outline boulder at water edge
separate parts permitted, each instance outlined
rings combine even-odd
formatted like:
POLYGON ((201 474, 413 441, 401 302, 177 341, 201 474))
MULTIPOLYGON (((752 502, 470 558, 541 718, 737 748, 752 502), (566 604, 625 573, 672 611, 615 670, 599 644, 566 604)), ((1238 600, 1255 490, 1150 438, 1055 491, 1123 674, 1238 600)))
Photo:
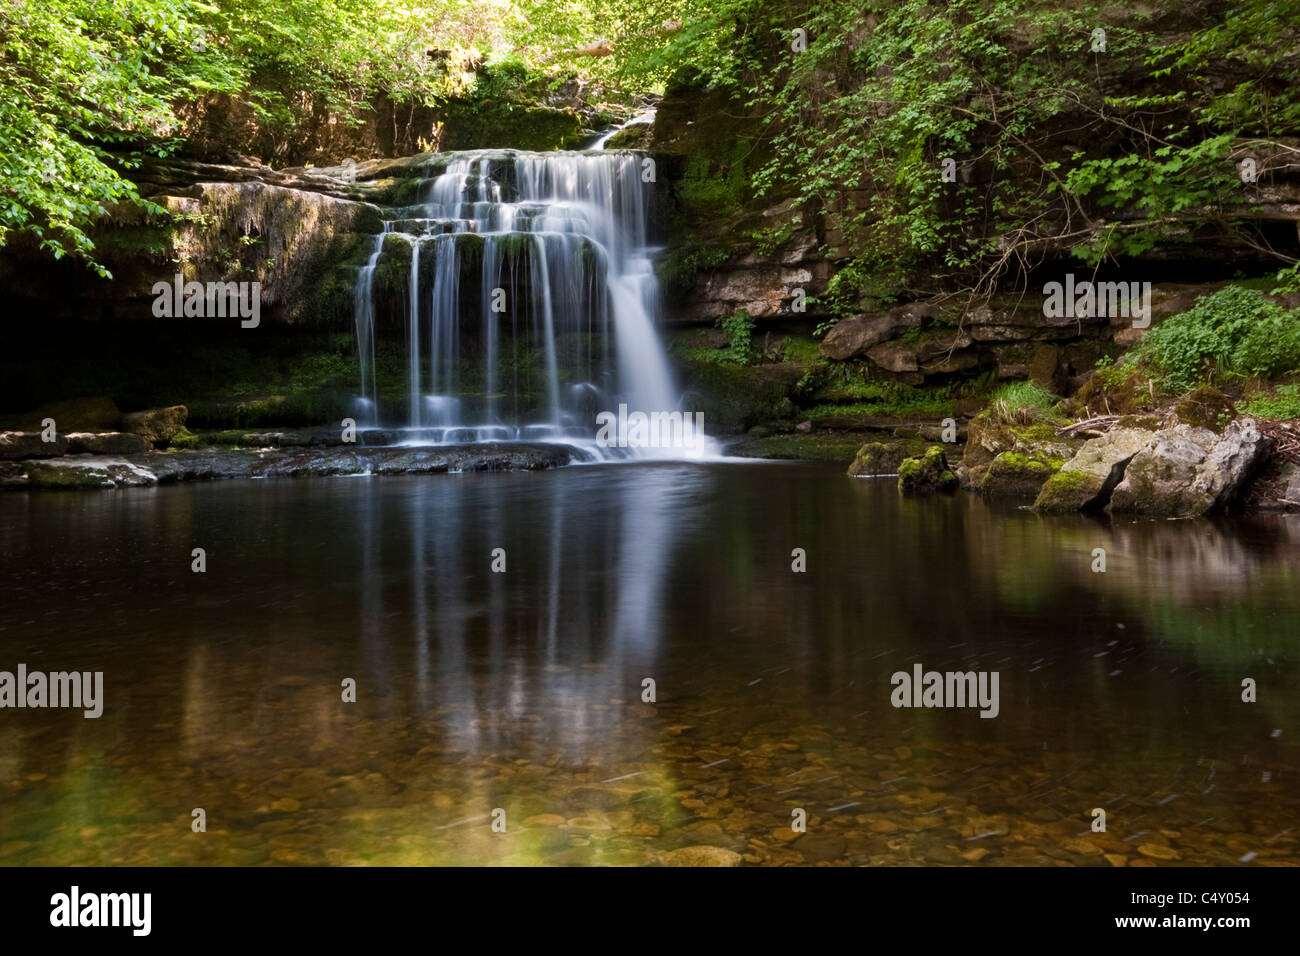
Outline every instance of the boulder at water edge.
POLYGON ((933 446, 922 456, 905 459, 899 467, 899 492, 905 495, 914 495, 931 494, 955 490, 958 484, 957 476, 949 469, 943 450, 938 446, 933 446))
POLYGON ((1103 508, 1109 501, 1112 493, 1121 480, 1129 463, 1155 436, 1155 420, 1134 421, 1126 426, 1122 421, 1104 435, 1089 440, 1042 486, 1034 505, 1039 510, 1050 512, 1070 512, 1103 508), (1153 427, 1139 427, 1146 423, 1153 427))
POLYGON ((1183 424, 1159 432, 1132 458, 1111 498, 1110 512, 1165 517, 1185 517, 1198 516, 1220 510, 1228 505, 1271 452, 1273 441, 1261 434, 1254 419, 1241 419, 1230 423, 1220 435, 1209 429, 1183 424))

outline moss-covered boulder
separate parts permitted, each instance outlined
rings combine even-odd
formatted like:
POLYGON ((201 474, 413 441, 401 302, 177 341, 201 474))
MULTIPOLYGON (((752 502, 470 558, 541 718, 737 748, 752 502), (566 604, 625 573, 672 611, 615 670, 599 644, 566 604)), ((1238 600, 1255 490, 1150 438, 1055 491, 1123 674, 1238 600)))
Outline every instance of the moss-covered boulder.
POLYGON ((923 456, 932 444, 921 439, 900 439, 898 440, 866 443, 861 446, 848 470, 849 476, 858 477, 889 476, 898 474, 901 465, 905 459, 923 456))
POLYGON ((998 454, 986 471, 980 485, 980 492, 987 496, 1025 498, 1031 499, 1037 496, 1046 481, 1059 471, 1066 459, 1047 452, 1034 452, 1008 451, 998 454))
POLYGON ((900 464, 898 486, 900 493, 907 496, 931 494, 954 491, 958 485, 958 478, 949 468, 943 450, 940 446, 931 446, 923 456, 907 458, 900 464))
MULTIPOLYGON (((969 422, 963 456, 956 473, 964 487, 984 491, 986 475, 996 460, 1003 455, 1011 455, 998 470, 1002 478, 1010 478, 1013 467, 1023 459, 1033 460, 1045 464, 1069 460, 1081 445, 1081 440, 1060 437, 1052 422, 1036 421, 1025 424, 1004 422, 986 413, 969 422)), ((998 487, 996 480, 991 489, 998 487)))
POLYGON ((1100 509, 1108 503, 1113 492, 1124 476, 1125 468, 1137 453, 1150 442, 1154 434, 1154 428, 1138 427, 1143 421, 1127 427, 1122 420, 1106 434, 1086 441, 1075 455, 1044 483, 1034 503, 1035 508, 1047 512, 1063 513, 1100 509))
POLYGON ((157 408, 127 414, 124 418, 124 427, 126 431, 141 436, 149 443, 164 447, 184 426, 188 416, 188 408, 182 404, 163 408, 157 408))

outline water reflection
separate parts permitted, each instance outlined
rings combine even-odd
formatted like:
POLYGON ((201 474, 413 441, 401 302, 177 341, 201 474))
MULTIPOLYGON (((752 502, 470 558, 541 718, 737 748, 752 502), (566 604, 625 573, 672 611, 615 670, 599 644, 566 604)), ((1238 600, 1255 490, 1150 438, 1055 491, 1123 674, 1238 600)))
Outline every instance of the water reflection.
POLYGON ((1157 523, 1045 518, 967 498, 901 501, 888 482, 852 480, 824 467, 660 465, 572 468, 552 473, 228 483, 91 495, 10 495, 0 499, 2 668, 104 670, 107 702, 98 722, 54 711, 0 710, 0 863, 183 863, 654 862, 684 846, 709 846, 750 863, 1211 864, 1296 862, 1300 812, 1296 773, 1294 684, 1300 652, 1300 524, 1291 518, 1157 523), (891 708, 889 675, 919 663, 931 670, 998 670, 1003 691, 999 718, 981 721, 974 711, 891 708), (810 833, 789 840, 790 809, 808 810, 810 833), (1092 807, 1107 808, 1111 832, 1089 833, 1092 807), (507 810, 508 833, 492 834, 486 822, 493 807, 507 810), (190 810, 207 809, 210 833, 190 834, 190 810), (189 551, 206 547, 209 572, 190 573, 189 551), (1259 703, 1240 702, 1243 677, 1259 682, 1259 703), (791 549, 806 549, 808 572, 791 571, 791 549), (341 681, 357 680, 357 703, 340 701, 341 681), (1107 550, 1107 572, 1091 572, 1093 549, 1107 550), (643 678, 656 680, 657 702, 641 701, 643 678), (504 549, 505 572, 493 572, 493 550, 504 549))

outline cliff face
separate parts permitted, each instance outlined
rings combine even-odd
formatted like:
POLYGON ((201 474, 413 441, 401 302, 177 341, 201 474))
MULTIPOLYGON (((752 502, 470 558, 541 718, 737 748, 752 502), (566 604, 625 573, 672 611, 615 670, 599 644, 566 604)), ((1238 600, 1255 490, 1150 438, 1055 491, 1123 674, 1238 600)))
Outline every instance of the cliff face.
POLYGON ((54 261, 18 244, 0 253, 0 279, 11 307, 19 313, 39 314, 49 321, 70 318, 109 320, 141 319, 151 316, 155 284, 181 274, 186 281, 261 283, 261 304, 271 320, 333 324, 347 307, 361 235, 380 231, 378 211, 372 206, 338 196, 342 184, 259 168, 172 161, 146 167, 138 181, 143 195, 165 212, 156 216, 133 207, 111 210, 94 232, 98 255, 113 275, 107 282, 73 261, 54 261))
POLYGON ((668 300, 670 321, 688 324, 709 324, 740 311, 758 319, 820 320, 829 313, 815 300, 824 295, 833 264, 823 250, 826 233, 817 210, 797 204, 785 195, 756 195, 752 180, 770 156, 758 116, 721 92, 677 86, 667 91, 643 146, 661 158, 673 211, 673 239, 659 267, 668 300))

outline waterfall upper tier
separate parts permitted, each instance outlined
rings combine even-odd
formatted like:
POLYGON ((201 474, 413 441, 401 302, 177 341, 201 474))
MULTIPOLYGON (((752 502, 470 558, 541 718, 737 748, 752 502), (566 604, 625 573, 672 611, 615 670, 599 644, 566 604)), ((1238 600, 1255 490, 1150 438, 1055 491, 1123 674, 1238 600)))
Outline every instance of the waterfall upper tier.
MULTIPOLYGON (((432 155, 406 188, 410 204, 389 208, 358 281, 355 302, 356 335, 361 367, 360 413, 367 424, 406 424, 414 440, 441 442, 513 439, 595 441, 598 415, 623 406, 649 416, 684 412, 656 326, 660 296, 653 266, 654 160, 632 151, 535 153, 495 150, 432 155)), ((702 451, 702 441, 692 449, 646 448, 642 453, 677 456, 702 451)))

